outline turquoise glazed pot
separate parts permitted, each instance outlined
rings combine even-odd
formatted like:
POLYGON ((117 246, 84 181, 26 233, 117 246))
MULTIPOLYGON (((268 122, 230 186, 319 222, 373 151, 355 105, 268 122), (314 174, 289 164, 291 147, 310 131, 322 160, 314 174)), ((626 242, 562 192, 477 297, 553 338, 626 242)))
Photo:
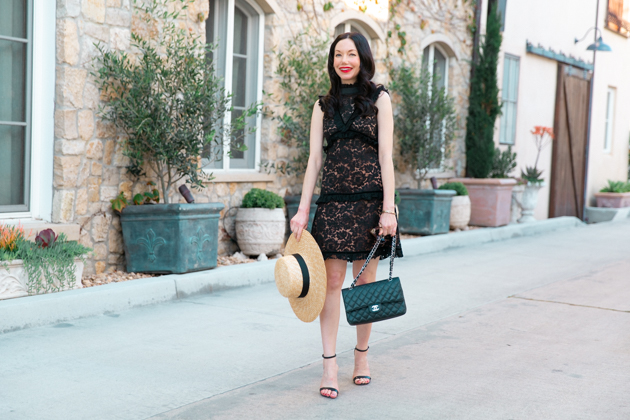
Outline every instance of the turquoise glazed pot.
POLYGON ((436 190, 400 189, 399 192, 401 199, 399 206, 399 228, 401 233, 421 235, 430 235, 448 233, 449 229, 450 214, 452 197, 457 193, 452 190, 436 190))
MULTIPOLYGON (((291 219, 296 215, 298 210, 301 198, 301 195, 294 195, 292 196, 285 196, 284 199, 287 209, 288 222, 290 223, 291 219)), ((313 195, 310 208, 309 215, 309 222, 307 230, 310 232, 311 230, 314 217, 317 207, 316 201, 317 201, 320 195, 313 195)), ((290 228, 288 231, 290 235, 290 228)))
POLYGON ((218 225, 220 213, 224 206, 220 203, 204 203, 192 204, 178 203, 174 204, 139 205, 128 206, 121 212, 121 220, 124 243, 124 248, 128 272, 161 273, 184 273, 217 267, 218 225))

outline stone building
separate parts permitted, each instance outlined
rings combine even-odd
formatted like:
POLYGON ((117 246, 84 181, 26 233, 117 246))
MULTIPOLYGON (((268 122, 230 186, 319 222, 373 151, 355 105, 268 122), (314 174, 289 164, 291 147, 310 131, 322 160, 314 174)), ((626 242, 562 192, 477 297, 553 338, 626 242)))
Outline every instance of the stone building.
MULTIPOLYGON (((123 190, 128 196, 143 189, 145 184, 130 177, 126 171, 127 159, 122 152, 120 131, 99 119, 100 95, 92 75, 97 42, 110 50, 131 51, 131 32, 144 30, 131 0, 23 0, 8 3, 0 14, 0 187, 0 222, 19 220, 36 229, 49 224, 95 250, 86 267, 86 273, 124 270, 124 258, 119 218, 111 210, 110 200, 123 190)), ((386 61, 401 62, 396 25, 406 33, 406 61, 420 65, 423 54, 435 63, 432 70, 440 73, 450 95, 454 97, 461 129, 450 159, 441 170, 433 171, 436 177, 462 176, 465 167, 463 142, 472 46, 473 4, 468 0, 409 0, 398 4, 372 0, 341 0, 325 3, 321 0, 306 2, 283 0, 193 0, 182 19, 182 24, 195 33, 217 37, 216 59, 222 61, 222 76, 250 102, 263 99, 263 92, 272 94, 264 104, 282 113, 278 80, 276 75, 277 55, 289 39, 305 29, 332 36, 349 30, 362 32, 370 41, 378 67, 376 81, 387 85, 386 61), (245 67, 245 72, 234 72, 235 63, 245 67), (388 31, 394 34, 388 42, 388 31)), ((257 131, 248 142, 249 151, 224 160, 212 169, 215 178, 201 191, 194 191, 197 202, 219 201, 226 205, 225 211, 239 205, 244 194, 253 187, 267 189, 283 195, 299 192, 301 179, 261 170, 261 161, 287 162, 296 152, 281 142, 275 121, 268 111, 257 120, 257 131)), ((398 172, 397 187, 415 187, 416 181, 411 172, 398 172)), ((226 254, 237 249, 223 229, 218 252, 226 254)))

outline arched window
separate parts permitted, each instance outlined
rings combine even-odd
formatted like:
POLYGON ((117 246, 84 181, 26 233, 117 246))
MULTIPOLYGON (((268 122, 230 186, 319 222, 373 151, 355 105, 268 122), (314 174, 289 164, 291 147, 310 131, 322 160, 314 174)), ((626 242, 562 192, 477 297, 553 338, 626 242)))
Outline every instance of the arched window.
POLYGON ((371 47, 372 45, 372 37, 366 29, 362 25, 357 22, 352 20, 348 20, 339 24, 335 27, 335 31, 334 36, 336 37, 341 34, 348 32, 356 32, 360 33, 365 36, 371 47))
MULTIPOLYGON (((239 118, 250 105, 262 99, 262 60, 264 25, 264 12, 257 3, 244 0, 210 0, 210 12, 206 25, 206 41, 210 44, 217 44, 217 49, 211 54, 218 72, 225 81, 226 89, 232 93, 232 101, 233 111, 225 118, 229 120, 239 118)), ((215 162, 210 167, 214 169, 256 169, 260 152, 260 117, 252 117, 250 124, 255 125, 259 128, 253 133, 246 134, 243 142, 247 147, 247 151, 235 151, 230 154, 224 149, 223 160, 215 162)))
POLYGON ((432 77, 436 77, 438 87, 443 88, 448 92, 449 63, 449 59, 446 53, 437 43, 433 43, 425 48, 423 52, 423 67, 427 68, 432 77), (432 62, 432 66, 428 64, 432 62))

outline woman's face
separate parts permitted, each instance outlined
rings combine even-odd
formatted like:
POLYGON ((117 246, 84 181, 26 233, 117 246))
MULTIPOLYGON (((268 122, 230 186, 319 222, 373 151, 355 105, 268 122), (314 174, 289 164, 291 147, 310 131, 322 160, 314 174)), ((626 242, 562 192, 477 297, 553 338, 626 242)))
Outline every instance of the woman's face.
POLYGON ((360 59, 354 41, 348 38, 339 41, 335 47, 334 56, 334 67, 337 74, 341 79, 342 84, 351 84, 356 82, 360 69, 360 59))

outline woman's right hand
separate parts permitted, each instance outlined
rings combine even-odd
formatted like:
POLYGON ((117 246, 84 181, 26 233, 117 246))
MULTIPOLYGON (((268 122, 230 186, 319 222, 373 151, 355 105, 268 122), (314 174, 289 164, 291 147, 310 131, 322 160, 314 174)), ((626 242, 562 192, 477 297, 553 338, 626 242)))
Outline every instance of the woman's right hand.
POLYGON ((297 214, 292 218, 290 222, 290 226, 291 232, 295 233, 297 241, 299 242, 301 237, 302 231, 307 228, 309 219, 309 213, 306 211, 298 209, 297 214))

